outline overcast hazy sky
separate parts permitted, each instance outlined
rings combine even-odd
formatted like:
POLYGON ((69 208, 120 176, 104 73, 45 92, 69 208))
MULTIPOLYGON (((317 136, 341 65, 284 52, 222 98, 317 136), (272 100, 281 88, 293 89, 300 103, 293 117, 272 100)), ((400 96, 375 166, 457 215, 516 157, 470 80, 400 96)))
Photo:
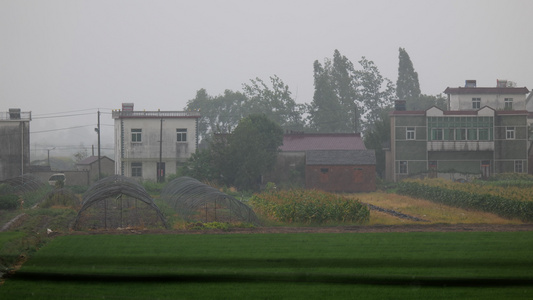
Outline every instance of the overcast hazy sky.
MULTIPOLYGON (((137 110, 182 110, 199 89, 205 88, 210 95, 219 95, 226 89, 241 90, 242 84, 256 77, 266 80, 275 73, 286 83, 299 103, 311 102, 313 93, 313 61, 331 58, 336 48, 356 65, 362 56, 374 61, 384 77, 396 82, 398 69, 398 47, 406 48, 418 73, 422 92, 426 94, 440 94, 447 86, 462 86, 465 79, 477 79, 479 86, 494 86, 497 78, 516 81, 518 86, 533 88, 533 0, 487 0, 433 1, 429 0, 353 1, 330 0, 276 1, 235 0, 231 1, 136 1, 132 0, 114 1, 46 1, 0 0, 0 112, 16 107, 32 113, 32 147, 51 147, 57 145, 95 144, 96 107, 107 113, 121 107, 121 102, 134 102, 137 110), (74 114, 90 114, 73 117, 49 118, 51 113, 74 114), (46 131, 75 126, 85 126, 79 129, 46 131)), ((102 114, 103 143, 112 142, 112 121, 110 114, 102 114)))

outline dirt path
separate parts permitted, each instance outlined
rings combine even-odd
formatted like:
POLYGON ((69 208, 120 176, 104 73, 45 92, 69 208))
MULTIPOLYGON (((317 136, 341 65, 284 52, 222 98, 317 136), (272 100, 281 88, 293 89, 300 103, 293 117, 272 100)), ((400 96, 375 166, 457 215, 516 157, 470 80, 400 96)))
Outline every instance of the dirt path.
POLYGON ((276 233, 282 234, 287 233, 366 233, 389 232, 480 232, 502 232, 525 231, 533 231, 533 224, 528 224, 512 225, 506 224, 502 225, 496 224, 435 224, 421 225, 417 224, 409 225, 393 225, 351 226, 323 227, 269 227, 247 228, 233 228, 226 230, 219 230, 215 229, 209 230, 139 230, 135 229, 109 230, 70 232, 69 234, 81 235, 102 234, 253 234, 276 233))

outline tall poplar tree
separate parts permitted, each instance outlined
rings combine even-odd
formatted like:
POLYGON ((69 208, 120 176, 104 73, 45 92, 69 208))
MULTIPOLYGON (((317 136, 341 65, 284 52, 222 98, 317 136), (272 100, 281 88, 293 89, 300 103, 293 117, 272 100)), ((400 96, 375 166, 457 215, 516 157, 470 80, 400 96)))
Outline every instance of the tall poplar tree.
POLYGON ((399 50, 399 58, 398 77, 396 85, 396 96, 401 100, 412 101, 416 101, 420 96, 421 92, 419 84, 418 75, 414 68, 409 56, 405 49, 400 47, 399 50))

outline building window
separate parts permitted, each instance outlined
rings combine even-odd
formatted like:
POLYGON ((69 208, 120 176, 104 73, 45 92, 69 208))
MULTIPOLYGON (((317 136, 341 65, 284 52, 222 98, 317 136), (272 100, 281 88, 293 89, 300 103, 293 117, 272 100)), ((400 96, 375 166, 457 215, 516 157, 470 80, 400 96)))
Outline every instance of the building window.
POLYGON ((177 142, 186 142, 187 140, 187 129, 176 129, 177 137, 177 142))
POLYGON ((415 128, 413 127, 407 127, 406 132, 406 139, 409 140, 415 140, 416 136, 415 135, 415 128))
POLYGON ((455 140, 466 140, 466 129, 462 128, 458 128, 460 129, 456 129, 455 134, 455 140))
POLYGON ((472 108, 475 109, 479 109, 481 105, 481 98, 472 98, 472 108))
POLYGON ((143 142, 142 141, 142 129, 131 129, 131 141, 137 143, 143 142))
POLYGON ((399 174, 407 174, 408 172, 408 170, 407 165, 408 167, 407 161, 399 161, 399 174))
POLYGON ((132 162, 131 165, 131 176, 134 177, 142 177, 142 163, 140 162, 132 162))
POLYGON ((519 160, 518 160, 514 162, 514 172, 517 173, 523 173, 523 161, 519 160))
POLYGON ((512 110, 513 108, 513 98, 505 98, 504 101, 504 109, 507 110, 512 110))
POLYGON ((439 128, 433 128, 431 132, 431 140, 443 140, 443 130, 439 128))
POLYGON ((506 139, 515 139, 515 127, 506 127, 506 139))
POLYGON ((479 131, 479 136, 478 140, 486 141, 490 140, 489 133, 489 129, 487 128, 480 128, 479 131))

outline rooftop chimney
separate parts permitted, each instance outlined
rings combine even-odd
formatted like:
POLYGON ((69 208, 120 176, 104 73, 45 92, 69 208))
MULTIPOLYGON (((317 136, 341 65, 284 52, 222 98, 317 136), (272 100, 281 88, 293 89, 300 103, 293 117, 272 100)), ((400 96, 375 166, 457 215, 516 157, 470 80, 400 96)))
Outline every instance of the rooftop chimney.
POLYGON ((122 103, 122 111, 133 111, 134 107, 134 103, 122 103))
POLYGON ((475 88, 477 86, 476 81, 477 80, 466 80, 465 83, 465 87, 468 88, 475 88))
POLYGON ((405 111, 406 109, 406 100, 395 100, 395 110, 398 111, 405 111))
POLYGON ((21 109, 19 108, 10 108, 9 111, 10 119, 13 120, 20 120, 21 118, 21 109))

